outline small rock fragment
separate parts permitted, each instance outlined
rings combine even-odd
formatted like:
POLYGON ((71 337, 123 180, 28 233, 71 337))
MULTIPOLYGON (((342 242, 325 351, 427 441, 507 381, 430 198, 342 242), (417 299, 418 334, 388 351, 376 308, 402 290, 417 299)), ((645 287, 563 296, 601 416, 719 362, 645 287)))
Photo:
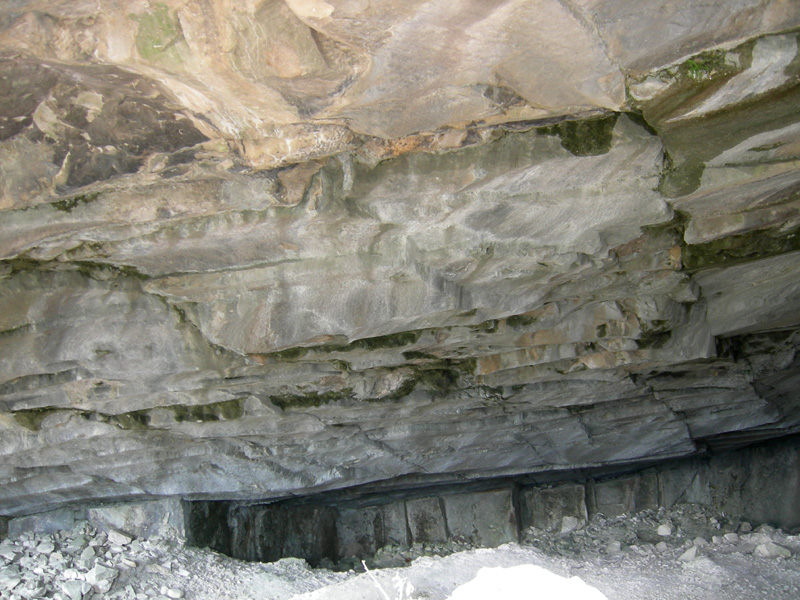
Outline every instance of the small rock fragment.
POLYGON ((754 553, 759 556, 767 558, 787 558, 791 557, 791 551, 788 549, 773 542, 766 542, 756 546, 754 553))
POLYGON ((699 547, 697 548, 701 548, 709 546, 709 542, 704 538, 699 536, 693 540, 693 545, 699 547))
POLYGON ((121 546, 125 546, 131 543, 133 538, 123 533, 112 529, 108 533, 108 542, 111 544, 121 546))
POLYGON ((698 550, 698 546, 693 546, 687 550, 679 556, 678 560, 685 562, 691 562, 695 560, 697 556, 698 550))
POLYGON ((621 543, 618 541, 610 541, 606 546, 606 550, 607 554, 618 554, 621 550, 621 543))
POLYGON ((755 529, 755 532, 770 535, 775 533, 776 529, 768 525, 764 524, 762 524, 755 529))
POLYGON ((750 523, 748 522, 742 522, 739 527, 739 532, 742 533, 748 533, 752 531, 752 527, 750 523))
POLYGON ((19 554, 14 544, 8 540, 4 540, 0 545, 0 556, 10 562, 15 560, 19 554))
POLYGON ((21 582, 21 577, 18 569, 8 567, 0 570, 0 590, 11 591, 21 582))
POLYGON ((665 537, 672 535, 673 528, 671 524, 660 524, 657 530, 657 535, 665 537))
POLYGON ((668 548, 668 544, 663 541, 659 541, 655 546, 656 550, 660 552, 665 552, 668 548))
POLYGON ((738 534, 732 532, 730 533, 726 533, 723 537, 725 541, 731 543, 735 543, 739 541, 739 537, 738 534))
POLYGON ((81 553, 79 558, 77 559, 76 564, 80 567, 85 569, 89 569, 93 566, 95 561, 96 555, 94 548, 88 545, 81 553))
POLYGON ((559 533, 563 534, 571 532, 577 530, 580 524, 579 520, 573 516, 565 516, 562 520, 561 532, 559 533))
POLYGON ((61 583, 61 591, 65 594, 72 600, 82 600, 83 596, 92 588, 87 582, 74 580, 69 580, 61 583))
POLYGON ((175 599, 179 599, 184 597, 184 593, 182 590, 174 588, 167 588, 164 593, 168 598, 175 599))
POLYGON ((118 576, 119 572, 115 569, 98 564, 93 567, 86 575, 86 581, 97 591, 101 593, 107 592, 111 587, 115 578, 118 576))

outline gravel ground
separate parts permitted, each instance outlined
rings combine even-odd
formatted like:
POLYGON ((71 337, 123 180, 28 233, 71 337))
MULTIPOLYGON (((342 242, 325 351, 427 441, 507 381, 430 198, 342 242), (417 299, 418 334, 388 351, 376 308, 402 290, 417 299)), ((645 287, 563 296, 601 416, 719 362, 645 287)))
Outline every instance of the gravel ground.
POLYGON ((619 600, 646 599, 749 600, 753 599, 796 600, 800 597, 800 537, 766 526, 755 527, 724 515, 712 515, 698 506, 684 505, 668 511, 663 509, 614 518, 599 515, 584 527, 566 517, 559 533, 527 529, 522 545, 510 544, 494 549, 472 549, 441 556, 416 556, 423 553, 446 552, 450 547, 385 548, 378 558, 384 564, 409 564, 401 568, 353 569, 339 572, 311 568, 301 559, 286 559, 266 564, 241 562, 205 549, 185 547, 178 538, 168 535, 136 540, 119 531, 98 532, 83 522, 71 530, 46 535, 29 532, 0 542, 0 598, 11 600, 50 598, 58 600, 140 600, 185 598, 191 600, 446 600, 483 600, 488 595, 509 598, 555 598, 559 600, 619 600))

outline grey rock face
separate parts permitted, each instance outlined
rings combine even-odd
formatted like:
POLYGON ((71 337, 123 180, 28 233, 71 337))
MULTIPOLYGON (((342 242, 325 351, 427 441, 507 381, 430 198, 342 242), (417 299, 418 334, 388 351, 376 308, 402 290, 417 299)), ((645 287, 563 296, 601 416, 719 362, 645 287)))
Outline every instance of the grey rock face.
POLYGON ((0 515, 27 514, 87 499, 266 499, 364 484, 393 487, 648 461, 738 445, 799 430, 797 387, 800 302, 798 180, 800 153, 799 8, 792 2, 736 2, 722 11, 698 2, 661 2, 648 11, 618 2, 512 4, 384 2, 355 18, 353 3, 276 1, 234 9, 224 2, 138 4, 61 2, 56 9, 30 0, 0 9, 0 515))

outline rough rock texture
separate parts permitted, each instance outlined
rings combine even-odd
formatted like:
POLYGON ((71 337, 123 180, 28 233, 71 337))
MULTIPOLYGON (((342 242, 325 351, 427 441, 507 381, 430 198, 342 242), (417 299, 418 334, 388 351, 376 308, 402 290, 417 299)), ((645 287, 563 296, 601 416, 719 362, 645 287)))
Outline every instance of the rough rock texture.
POLYGON ((52 599, 57 600, 164 600, 184 598, 195 600, 348 600, 354 598, 374 600, 417 598, 452 600, 490 597, 519 598, 536 590, 537 596, 551 598, 627 600, 701 600, 769 598, 773 600, 795 600, 800 592, 800 536, 766 526, 755 527, 689 503, 670 510, 651 510, 614 518, 597 515, 584 527, 564 535, 529 528, 525 545, 506 544, 494 550, 478 549, 442 557, 429 549, 418 559, 409 548, 386 549, 404 568, 357 570, 338 572, 312 568, 302 559, 288 558, 272 563, 243 563, 204 549, 188 548, 167 531, 145 537, 129 535, 81 520, 48 534, 40 530, 21 532, 0 542, 0 597, 4 600, 52 599), (673 534, 654 541, 654 529, 672 527, 673 534))
MULTIPOLYGON (((365 558, 371 566, 403 566, 409 559, 428 553, 446 554, 474 547, 497 547, 504 543, 523 541, 529 529, 551 536, 562 536, 584 528, 590 520, 621 517, 642 511, 682 510, 687 504, 724 516, 737 527, 740 521, 800 532, 800 436, 796 435, 714 455, 663 462, 647 469, 620 475, 560 481, 533 482, 527 477, 511 481, 490 480, 482 484, 460 485, 405 492, 405 497, 359 494, 350 490, 262 504, 239 502, 183 502, 182 507, 170 507, 170 515, 183 513, 187 542, 245 560, 270 561, 289 556, 303 558, 313 565, 336 564, 341 568, 357 568, 365 558)), ((653 544, 672 535, 711 538, 707 532, 663 522, 637 534, 653 544)), ((12 518, 9 532, 43 529, 38 523, 46 515, 12 518)), ((121 527, 118 520, 110 525, 131 532, 139 530, 128 525, 121 527)), ((160 503, 150 502, 149 514, 155 514, 160 503)), ((96 522, 98 510, 89 510, 89 518, 96 522)), ((112 514, 122 509, 113 507, 106 511, 112 514)), ((99 524, 107 528, 108 518, 99 524)), ((64 518, 49 518, 62 523, 64 518)))
POLYGON ((800 4, 779 0, 709 3, 660 0, 641 7, 615 0, 452 2, 321 0, 112 2, 18 0, 0 9, 0 514, 25 514, 77 500, 158 497, 264 499, 369 483, 392 487, 647 461, 746 443, 800 430, 800 356, 800 169, 800 4))

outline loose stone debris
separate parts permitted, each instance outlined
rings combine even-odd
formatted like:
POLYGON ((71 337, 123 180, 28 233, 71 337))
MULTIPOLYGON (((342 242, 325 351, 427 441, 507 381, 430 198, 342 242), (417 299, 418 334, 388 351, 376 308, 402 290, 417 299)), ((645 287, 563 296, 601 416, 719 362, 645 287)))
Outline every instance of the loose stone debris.
POLYGON ((793 536, 764 524, 753 529, 751 524, 736 517, 716 516, 700 505, 688 504, 676 506, 669 510, 664 508, 644 510, 634 514, 610 518, 597 514, 586 527, 555 536, 532 527, 524 531, 524 543, 556 555, 589 558, 626 552, 643 554, 662 553, 680 555, 682 561, 691 560, 709 552, 737 553, 746 554, 755 553, 759 556, 773 558, 788 558, 800 551, 800 536, 793 536), (695 554, 686 553, 696 547, 695 554))
MULTIPOLYGON (((800 535, 718 514, 698 505, 679 505, 670 509, 653 509, 612 518, 599 514, 584 525, 577 520, 566 522, 559 533, 549 533, 532 527, 523 532, 523 544, 508 544, 496 549, 473 549, 456 539, 446 543, 384 548, 368 561, 370 574, 385 582, 409 582, 416 591, 406 599, 445 600, 460 586, 472 580, 481 567, 506 568, 532 563, 564 577, 578 577, 610 599, 685 598, 710 599, 723 592, 728 600, 764 597, 789 600, 800 597, 800 535)), ((208 550, 186 547, 180 537, 169 531, 144 539, 116 530, 100 531, 83 521, 71 529, 49 534, 26 532, 0 542, 0 599, 5 600, 160 600, 185 598, 189 600, 233 599, 270 600, 310 599, 346 600, 357 590, 362 598, 381 597, 361 565, 344 572, 310 568, 303 560, 288 558, 272 563, 244 563, 208 550)))
POLYGON ((37 600, 46 598, 57 600, 160 600, 190 598, 238 599, 255 597, 255 589, 270 589, 282 596, 303 592, 338 581, 346 575, 326 571, 312 572, 305 562, 297 559, 287 559, 269 564, 243 563, 212 552, 186 547, 176 535, 167 534, 154 536, 148 539, 138 539, 117 530, 99 531, 83 521, 73 529, 50 534, 27 532, 0 542, 0 599, 5 600, 37 600))

